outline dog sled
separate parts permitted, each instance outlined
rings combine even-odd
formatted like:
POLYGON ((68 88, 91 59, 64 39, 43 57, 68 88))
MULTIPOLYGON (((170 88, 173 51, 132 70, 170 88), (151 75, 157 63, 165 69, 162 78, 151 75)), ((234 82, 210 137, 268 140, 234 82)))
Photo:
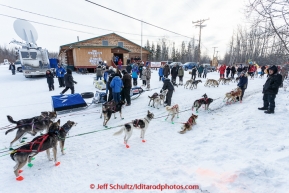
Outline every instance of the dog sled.
MULTIPOLYGON (((96 91, 94 98, 93 96, 92 104, 102 104, 106 102, 107 102, 107 94, 104 92, 96 91)), ((130 94, 131 100, 133 100, 139 97, 144 91, 141 87, 133 87, 132 89, 131 87, 130 94)))

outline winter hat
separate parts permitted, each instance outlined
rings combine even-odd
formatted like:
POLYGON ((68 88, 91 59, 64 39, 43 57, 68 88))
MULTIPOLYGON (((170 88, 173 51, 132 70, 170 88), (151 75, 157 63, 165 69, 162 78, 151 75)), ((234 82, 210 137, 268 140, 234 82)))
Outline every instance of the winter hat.
POLYGON ((167 78, 164 77, 162 77, 162 81, 163 81, 167 78))
POLYGON ((271 66, 268 70, 272 70, 274 75, 276 72, 277 74, 278 70, 277 67, 275 65, 271 66))
POLYGON ((112 69, 116 74, 117 70, 116 68, 112 68, 112 69))
POLYGON ((67 69, 67 74, 72 74, 72 70, 71 69, 67 69))
POLYGON ((125 74, 128 72, 126 70, 122 70, 122 73, 125 74))
POLYGON ((109 70, 112 70, 114 68, 111 66, 110 65, 109 70))
POLYGON ((241 74, 245 75, 245 72, 243 71, 242 70, 241 74))
POLYGON ((145 68, 147 67, 143 67, 143 70, 147 69, 145 68))

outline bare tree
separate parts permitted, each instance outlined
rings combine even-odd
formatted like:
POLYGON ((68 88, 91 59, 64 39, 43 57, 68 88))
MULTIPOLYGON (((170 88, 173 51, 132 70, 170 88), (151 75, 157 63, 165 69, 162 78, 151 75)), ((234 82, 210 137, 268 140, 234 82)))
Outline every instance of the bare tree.
POLYGON ((289 49, 288 45, 289 41, 289 0, 249 0, 249 4, 247 6, 247 13, 249 17, 254 18, 254 22, 253 22, 255 26, 260 26, 264 28, 264 30, 269 32, 276 36, 278 39, 279 44, 277 45, 278 49, 280 49, 287 54, 289 54, 289 49), (261 25, 264 24, 265 22, 265 25, 261 25))

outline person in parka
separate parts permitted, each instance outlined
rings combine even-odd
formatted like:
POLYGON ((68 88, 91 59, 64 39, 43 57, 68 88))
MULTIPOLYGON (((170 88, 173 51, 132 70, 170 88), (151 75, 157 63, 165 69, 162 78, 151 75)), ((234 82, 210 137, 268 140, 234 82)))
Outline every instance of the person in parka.
POLYGON ((231 78, 234 78, 235 72, 236 74, 236 69, 234 65, 231 67, 231 78))
POLYGON ((179 85, 181 85, 182 87, 183 83, 184 70, 182 66, 179 66, 178 73, 179 81, 179 85))
POLYGON ((267 110, 263 113, 269 114, 273 114, 275 109, 275 98, 278 93, 279 88, 282 82, 282 75, 278 74, 278 70, 276 66, 274 64, 272 67, 268 68, 269 73, 268 74, 269 77, 267 79, 264 85, 263 86, 263 107, 257 109, 262 110, 267 110))
POLYGON ((50 72, 52 71, 48 70, 46 72, 46 76, 49 89, 49 91, 55 90, 54 89, 54 75, 50 72))
POLYGON ((171 100, 173 93, 175 90, 173 85, 169 78, 165 78, 163 77, 162 79, 164 84, 160 92, 161 94, 163 90, 168 90, 167 95, 166 93, 166 97, 165 104, 168 104, 165 106, 171 106, 171 100))
POLYGON ((163 65, 161 65, 158 72, 159 76, 159 81, 161 81, 161 80, 164 75, 163 71, 164 69, 163 65))
POLYGON ((163 71, 163 74, 165 78, 169 78, 168 77, 170 74, 170 66, 169 68, 168 64, 165 64, 163 71))
POLYGON ((142 68, 142 76, 141 74, 142 84, 143 82, 142 86, 146 86, 146 79, 147 81, 146 76, 146 68, 144 65, 142 68))
POLYGON ((204 67, 203 78, 206 78, 208 70, 207 66, 204 67))
POLYGON ((131 74, 132 68, 132 64, 130 64, 128 63, 126 68, 126 72, 129 74, 131 74))
POLYGON ((202 76, 203 71, 204 69, 203 65, 200 65, 198 69, 198 77, 201 78, 202 76))
POLYGON ((11 70, 13 76, 14 74, 15 76, 15 70, 16 68, 14 63, 10 63, 9 70, 11 70))
POLYGON ((229 66, 227 66, 226 71, 226 78, 228 78, 231 71, 231 67, 229 66))
POLYGON ((195 65, 192 69, 192 75, 191 79, 193 79, 195 81, 197 69, 195 65))
POLYGON ((132 87, 132 79, 130 75, 126 70, 124 70, 122 71, 123 75, 122 79, 123 83, 123 87, 121 95, 121 100, 124 101, 126 100, 126 106, 130 106, 131 104, 130 91, 132 87))
POLYGON ((237 97, 237 101, 238 99, 241 103, 244 95, 244 93, 248 86, 248 78, 246 74, 244 73, 246 72, 241 72, 240 77, 238 78, 240 78, 238 83, 237 85, 242 91, 242 93, 240 97, 241 98, 237 97))
POLYGON ((123 87, 123 83, 121 78, 120 78, 119 74, 116 73, 114 78, 112 80, 110 84, 111 89, 112 87, 113 99, 117 105, 119 103, 121 99, 120 97, 120 93, 123 87))
POLYGON ((176 77, 178 76, 178 72, 176 64, 172 67, 171 72, 171 79, 173 80, 171 80, 173 84, 176 84, 176 77))
POLYGON ((102 80, 103 72, 102 66, 101 65, 98 65, 97 69, 96 67, 96 77, 98 81, 99 79, 102 80))
POLYGON ((152 73, 151 70, 150 66, 148 66, 147 65, 145 74, 146 78, 146 83, 148 91, 150 89, 150 85, 151 73, 152 73))
POLYGON ((64 90, 59 94, 63 95, 69 88, 71 90, 71 94, 74 94, 74 84, 77 84, 77 82, 73 80, 72 72, 71 69, 67 69, 67 73, 64 75, 64 79, 65 85, 66 86, 64 90))
POLYGON ((107 83, 109 93, 108 97, 108 101, 111 101, 113 98, 113 92, 111 87, 110 84, 112 80, 116 75, 117 69, 112 67, 110 67, 108 78, 107 83))
POLYGON ((64 76, 66 72, 64 68, 59 64, 58 65, 56 69, 56 77, 58 78, 59 86, 60 87, 65 87, 64 80, 64 76))
POLYGON ((138 83, 137 82, 139 72, 138 65, 136 64, 134 64, 132 68, 132 72, 133 84, 135 86, 137 86, 138 83))

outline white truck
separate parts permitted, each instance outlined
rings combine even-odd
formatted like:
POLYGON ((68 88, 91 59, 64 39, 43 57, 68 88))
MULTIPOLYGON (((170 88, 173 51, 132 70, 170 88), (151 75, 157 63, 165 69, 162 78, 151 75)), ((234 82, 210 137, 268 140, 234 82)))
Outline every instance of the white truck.
POLYGON ((19 19, 14 22, 14 29, 16 33, 21 39, 25 41, 25 43, 14 40, 9 43, 14 43, 22 47, 18 49, 16 49, 16 53, 21 63, 22 70, 23 74, 26 78, 33 77, 31 76, 45 75, 46 74, 46 70, 50 69, 50 65, 48 56, 48 52, 47 50, 37 46, 36 41, 38 37, 37 33, 34 27, 28 22, 24 20, 19 20, 19 19))

